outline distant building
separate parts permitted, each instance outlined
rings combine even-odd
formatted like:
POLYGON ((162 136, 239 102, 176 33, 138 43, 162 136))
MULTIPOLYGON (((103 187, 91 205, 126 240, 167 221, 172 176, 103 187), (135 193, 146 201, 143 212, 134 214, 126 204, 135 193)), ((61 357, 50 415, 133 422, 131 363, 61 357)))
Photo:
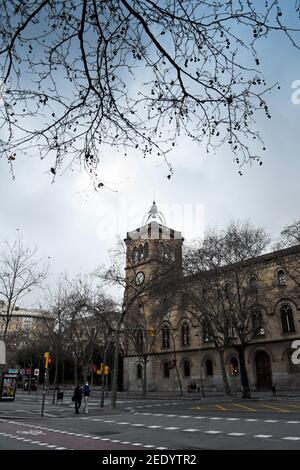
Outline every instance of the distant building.
MULTIPOLYGON (((251 390, 268 390, 273 385, 282 390, 300 390, 300 366, 292 361, 292 342, 300 339, 300 279, 298 285, 285 269, 285 265, 291 262, 300 266, 300 245, 263 255, 251 260, 255 267, 256 276, 249 279, 249 292, 254 289, 257 293, 257 304, 253 310, 251 321, 255 334, 246 349, 246 364, 251 390)), ((179 382, 174 369, 174 355, 176 355, 176 365, 184 391, 192 383, 206 392, 223 391, 223 384, 219 356, 208 333, 199 322, 185 310, 184 305, 174 308, 168 315, 153 297, 144 293, 138 300, 138 304, 131 316, 133 329, 143 325, 143 334, 147 336, 147 345, 153 343, 147 354, 147 387, 149 391, 172 391, 174 387, 179 390, 179 382)), ((126 272, 128 278, 139 287, 168 266, 174 265, 179 271, 182 266, 182 249, 183 239, 180 233, 167 227, 154 202, 152 207, 140 228, 128 233, 126 239, 126 272)), ((134 346, 127 341, 124 360, 124 388, 131 391, 142 389, 143 367, 137 350, 142 344, 134 346)), ((233 392, 240 391, 239 359, 235 348, 225 348, 225 363, 227 375, 233 392)), ((182 277, 182 286, 192 283, 197 290, 197 281, 191 277, 182 277)))
MULTIPOLYGON (((51 321, 51 314, 43 310, 36 309, 32 309, 24 308, 16 306, 10 318, 8 329, 8 334, 13 333, 25 333, 30 335, 31 333, 45 329, 45 321, 51 321)), ((0 338, 5 328, 5 322, 6 318, 5 305, 4 301, 0 301, 0 338)))

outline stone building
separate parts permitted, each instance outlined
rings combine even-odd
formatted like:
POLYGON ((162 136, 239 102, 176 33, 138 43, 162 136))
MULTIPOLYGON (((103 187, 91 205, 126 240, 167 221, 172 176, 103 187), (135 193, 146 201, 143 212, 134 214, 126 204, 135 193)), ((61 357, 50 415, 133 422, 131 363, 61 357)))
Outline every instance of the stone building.
MULTIPOLYGON (((51 321, 53 320, 50 313, 42 310, 36 309, 30 309, 16 306, 10 318, 8 329, 8 335, 13 334, 24 333, 28 335, 35 333, 37 331, 41 331, 45 330, 45 321, 51 321)), ((5 305, 4 301, 0 301, 0 338, 5 328, 5 324, 6 314, 5 305)))
MULTIPOLYGON (((159 281, 161 275, 173 266, 180 279, 183 239, 181 233, 168 228, 154 202, 141 227, 127 234, 125 241, 126 247, 126 273, 129 286, 139 288, 141 293, 133 312, 129 317, 128 323, 135 335, 140 326, 142 328, 136 342, 128 340, 125 345, 123 388, 132 391, 141 390, 145 379, 144 369, 146 366, 147 391, 172 391, 180 389, 180 382, 184 392, 192 382, 204 393, 223 391, 223 384, 219 356, 212 341, 200 322, 183 304, 172 307, 168 312, 164 308, 164 303, 154 297, 147 288, 147 282, 156 277, 159 281)), ((252 307, 251 316, 253 336, 245 350, 246 365, 251 391, 269 389, 275 383, 277 390, 300 390, 300 365, 294 362, 295 355, 294 340, 300 340, 300 280, 296 279, 300 272, 300 245, 256 257, 240 267, 241 272, 251 273, 254 268, 255 274, 249 277, 249 292, 255 292, 257 301, 252 307)), ((225 366, 232 393, 240 392, 239 359, 235 348, 225 348, 225 366)), ((197 290, 197 279, 182 276, 181 281, 182 287, 192 285, 197 290)))

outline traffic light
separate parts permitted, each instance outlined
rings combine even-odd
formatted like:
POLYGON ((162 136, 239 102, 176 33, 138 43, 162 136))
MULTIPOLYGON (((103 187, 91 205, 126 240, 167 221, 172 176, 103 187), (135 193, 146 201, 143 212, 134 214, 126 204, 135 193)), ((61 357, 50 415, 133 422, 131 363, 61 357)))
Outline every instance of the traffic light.
POLYGON ((49 363, 49 359, 50 357, 49 352, 45 352, 44 355, 44 365, 45 369, 48 369, 49 363))
POLYGON ((44 365, 45 369, 48 369, 50 365, 54 364, 53 363, 53 358, 51 357, 49 352, 45 352, 44 355, 44 365))
POLYGON ((105 364, 104 371, 104 375, 108 375, 109 373, 109 366, 106 366, 105 364))

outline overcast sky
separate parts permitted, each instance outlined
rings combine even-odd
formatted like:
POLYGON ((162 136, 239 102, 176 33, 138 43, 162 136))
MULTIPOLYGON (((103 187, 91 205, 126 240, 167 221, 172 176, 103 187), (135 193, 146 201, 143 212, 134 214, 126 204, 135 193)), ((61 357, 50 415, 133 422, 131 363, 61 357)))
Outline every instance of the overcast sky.
MULTIPOLYGON (((1 207, 0 216, 1 238, 11 240, 15 237, 17 228, 22 232, 25 242, 38 245, 40 257, 50 257, 51 282, 63 271, 72 275, 93 270, 98 265, 108 262, 108 250, 114 247, 117 235, 124 238, 127 230, 131 230, 141 225, 143 217, 155 198, 159 209, 164 212, 168 225, 177 230, 181 230, 187 242, 199 237, 208 225, 222 226, 232 218, 249 219, 253 224, 265 227, 274 237, 278 236, 282 227, 299 219, 300 187, 299 181, 300 171, 299 146, 300 126, 300 105, 292 102, 292 83, 300 78, 300 51, 293 49, 287 41, 279 38, 274 42, 264 42, 261 48, 262 68, 269 82, 280 81, 281 89, 273 92, 269 99, 272 117, 271 121, 262 117, 258 124, 266 143, 266 149, 263 165, 244 168, 243 176, 239 176, 238 169, 226 147, 220 148, 216 156, 206 156, 205 149, 193 144, 184 138, 180 139, 170 159, 174 169, 174 175, 171 180, 167 180, 168 169, 161 162, 150 157, 145 160, 136 152, 125 157, 107 148, 102 157, 102 175, 109 188, 95 193, 89 186, 88 176, 77 171, 63 173, 53 185, 48 173, 49 163, 34 159, 16 162, 15 171, 16 179, 12 180, 7 162, 0 158, 0 187, 1 207)), ((26 305, 33 305, 35 299, 29 298, 26 305)))

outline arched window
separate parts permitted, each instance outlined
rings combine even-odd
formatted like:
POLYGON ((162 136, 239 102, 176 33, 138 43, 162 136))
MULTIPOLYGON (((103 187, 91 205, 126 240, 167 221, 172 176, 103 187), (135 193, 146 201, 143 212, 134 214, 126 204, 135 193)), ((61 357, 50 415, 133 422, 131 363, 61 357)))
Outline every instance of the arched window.
POLYGON ((232 287, 231 283, 227 282, 228 283, 225 283, 224 289, 225 293, 227 296, 230 295, 231 291, 232 291, 232 287))
POLYGON ((189 360, 184 360, 183 365, 183 373, 184 377, 190 377, 191 375, 190 367, 190 363, 189 360))
POLYGON ((138 261, 141 261, 143 258, 144 253, 143 246, 141 245, 139 245, 138 250, 138 261))
POLYGON ((163 367, 163 374, 164 378, 169 378, 170 376, 170 367, 169 362, 164 362, 163 367))
POLYGON ((135 263, 138 261, 138 256, 137 247, 134 247, 132 253, 132 262, 135 263))
POLYGON ((254 336, 262 336, 265 334, 263 321, 263 317, 261 312, 259 311, 255 311, 252 316, 252 320, 253 332, 254 336))
POLYGON ((164 247, 163 243, 160 243, 159 246, 159 257, 163 259, 164 257, 164 247))
POLYGON ((136 342, 137 352, 142 353, 144 348, 144 333, 142 329, 140 328, 139 327, 136 331, 136 342))
POLYGON ((165 246, 164 255, 166 260, 169 260, 170 258, 170 247, 167 243, 165 246))
POLYGON ((162 347, 165 348, 169 348, 170 346, 170 330, 167 324, 162 327, 162 347))
POLYGON ((143 304, 139 304, 138 307, 138 311, 140 315, 143 315, 144 313, 144 309, 143 304))
POLYGON ((136 375, 137 379, 142 379, 142 366, 141 364, 137 364, 136 369, 136 375))
POLYGON ((233 375, 238 375, 239 371, 238 360, 234 357, 232 357, 230 361, 229 368, 230 374, 233 375))
POLYGON ((252 276, 250 279, 250 288, 254 289, 255 288, 257 287, 257 278, 256 276, 252 276))
POLYGON ((149 245, 147 241, 144 245, 144 258, 146 259, 149 255, 149 245))
POLYGON ((209 321, 205 321, 203 325, 203 338, 204 342, 211 342, 212 340, 212 335, 213 337, 211 325, 209 321))
POLYGON ((189 345, 190 343, 190 328, 188 323, 186 322, 185 321, 182 325, 181 332, 182 341, 182 345, 189 345))
POLYGON ((288 305, 283 305, 280 310, 283 333, 286 333, 295 332, 295 327, 294 323, 293 314, 291 307, 288 305))
POLYGON ((206 376, 212 376, 214 375, 213 370, 213 363, 211 359, 207 359, 206 362, 205 366, 206 376))
POLYGON ((236 330, 235 325, 232 319, 229 319, 227 323, 227 329, 228 339, 236 339, 237 335, 237 334, 236 330))
POLYGON ((277 274, 277 278, 279 286, 280 285, 285 285, 286 283, 286 274, 284 270, 280 269, 277 274))
POLYGON ((176 255, 175 248, 173 247, 171 247, 171 260, 174 261, 176 260, 176 255))

